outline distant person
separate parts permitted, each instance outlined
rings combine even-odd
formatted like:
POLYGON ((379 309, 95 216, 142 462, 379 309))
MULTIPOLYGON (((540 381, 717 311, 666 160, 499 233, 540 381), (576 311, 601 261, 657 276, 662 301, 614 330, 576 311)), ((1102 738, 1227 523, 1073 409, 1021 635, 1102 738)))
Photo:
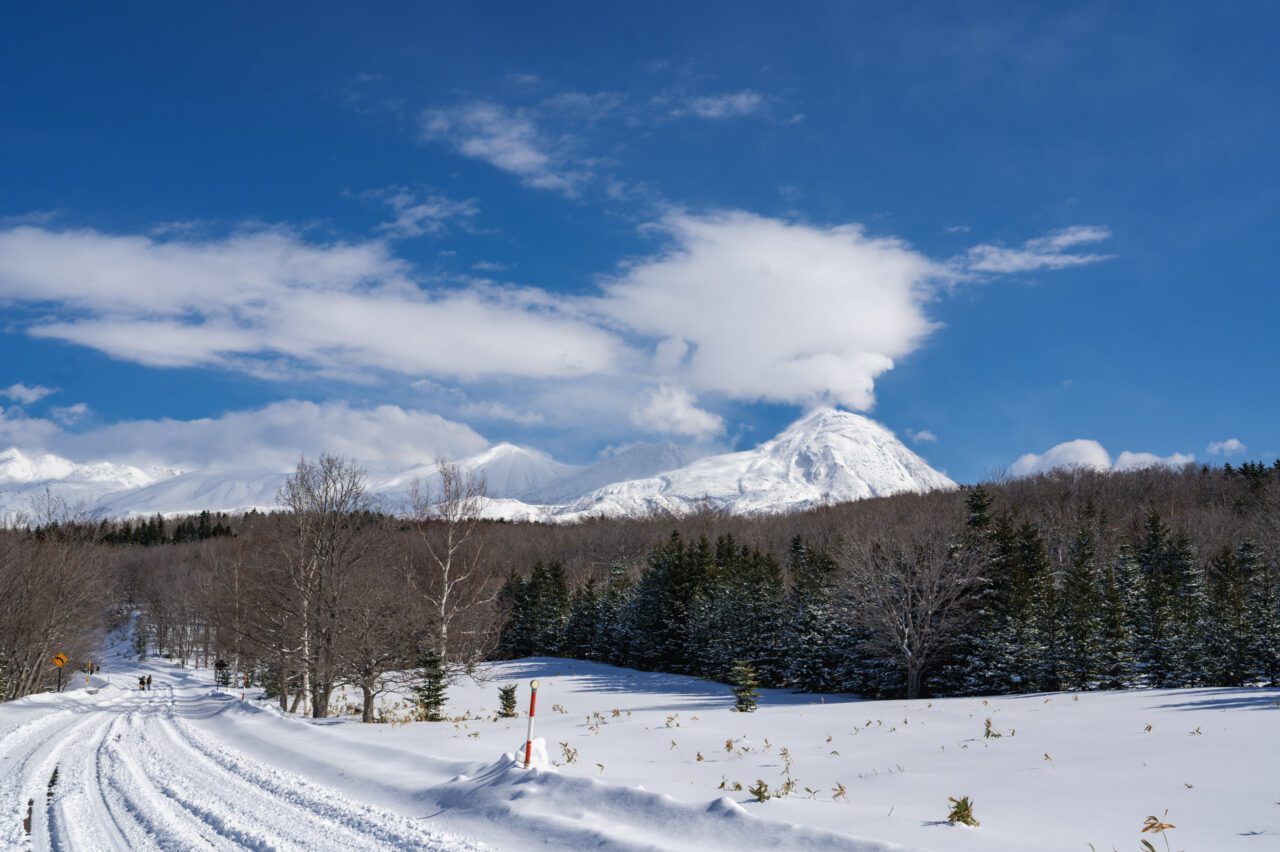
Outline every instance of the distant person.
POLYGON ((152 681, 152 675, 147 675, 145 679, 146 683, 146 687, 147 691, 151 691, 152 681))

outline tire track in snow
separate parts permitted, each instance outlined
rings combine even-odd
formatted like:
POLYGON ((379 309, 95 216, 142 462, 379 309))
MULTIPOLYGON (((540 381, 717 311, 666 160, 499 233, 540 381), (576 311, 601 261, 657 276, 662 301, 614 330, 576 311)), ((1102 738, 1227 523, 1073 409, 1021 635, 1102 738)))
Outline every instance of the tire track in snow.
POLYGON ((6 848, 28 848, 48 837, 49 780, 64 750, 69 747, 71 738, 84 729, 100 723, 92 713, 72 722, 69 731, 61 728, 74 713, 56 711, 11 730, 0 744, 0 767, 4 768, 0 780, 0 803, 5 816, 0 832, 0 840, 6 848), (23 828, 23 821, 27 814, 28 802, 33 802, 30 836, 23 828))
POLYGON ((473 850, 484 848, 389 811, 347 799, 339 793, 295 775, 260 764, 210 741, 178 716, 189 709, 198 712, 221 700, 197 690, 158 683, 155 692, 126 692, 108 701, 86 701, 71 693, 58 708, 10 728, 0 735, 0 849, 139 850, 243 849, 264 850, 364 849, 473 850), (30 835, 22 828, 28 798, 35 801, 30 835), (47 783, 56 766, 59 780, 50 794, 47 783))
POLYGON ((221 771, 262 794, 269 795, 273 802, 300 810, 313 818, 320 817, 330 826, 339 826, 358 839, 357 844, 347 848, 364 849, 404 848, 428 850, 478 850, 486 847, 429 828, 420 822, 375 806, 351 801, 335 791, 310 782, 304 778, 248 759, 211 741, 208 737, 179 718, 164 720, 172 742, 180 744, 189 751, 193 760, 218 767, 221 771))

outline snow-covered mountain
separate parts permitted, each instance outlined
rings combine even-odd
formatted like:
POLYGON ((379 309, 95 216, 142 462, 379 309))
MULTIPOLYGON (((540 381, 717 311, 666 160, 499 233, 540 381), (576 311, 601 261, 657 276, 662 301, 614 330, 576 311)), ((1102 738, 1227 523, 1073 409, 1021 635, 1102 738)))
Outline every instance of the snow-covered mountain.
MULTIPOLYGON (((487 516, 521 520, 569 521, 597 515, 635 517, 654 513, 681 514, 707 505, 737 514, 778 512, 910 491, 919 492, 956 487, 951 480, 934 470, 900 442, 887 428, 865 417, 836 409, 817 409, 774 438, 751 450, 699 458, 698 451, 668 443, 632 445, 586 467, 563 464, 541 452, 502 443, 458 463, 483 475, 488 487, 487 516)), ((134 467, 106 462, 79 464, 53 455, 30 456, 13 449, 0 454, 0 515, 10 517, 29 508, 32 497, 47 489, 74 502, 88 503, 106 517, 193 513, 206 509, 231 512, 273 508, 277 491, 288 473, 273 471, 206 472, 134 467)), ((435 464, 423 464, 395 473, 370 477, 370 488, 391 512, 403 507, 415 479, 434 489, 439 484, 435 464)))
POLYGON ((178 475, 179 471, 167 468, 152 467, 144 468, 108 462, 82 464, 51 454, 27 455, 14 447, 0 453, 0 518, 12 519, 20 515, 30 515, 46 491, 74 507, 99 508, 113 495, 136 492, 178 475))
POLYGON ((635 516, 658 512, 680 514, 705 505, 739 514, 785 511, 911 491, 919 492, 956 487, 950 479, 934 470, 901 443, 887 428, 865 417, 836 409, 820 409, 808 414, 773 439, 752 450, 712 456, 659 476, 610 484, 575 501, 557 514, 573 516, 598 515, 635 516))

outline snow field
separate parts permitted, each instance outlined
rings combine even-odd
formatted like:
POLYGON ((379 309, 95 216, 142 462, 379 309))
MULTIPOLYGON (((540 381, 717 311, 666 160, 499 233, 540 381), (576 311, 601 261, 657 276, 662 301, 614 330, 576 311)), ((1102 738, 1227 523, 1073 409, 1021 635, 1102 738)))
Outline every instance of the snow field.
MULTIPOLYGON (((568 820, 600 825, 625 813, 629 834, 663 848, 759 848, 767 844, 789 848, 878 848, 871 840, 921 849, 977 850, 1137 849, 1144 818, 1168 812, 1170 844, 1176 849, 1250 850, 1280 848, 1280 741, 1280 689, 1211 689, 1111 692, 908 701, 860 701, 765 690, 757 713, 734 714, 728 687, 690 678, 632 671, 572 660, 531 659, 491 665, 487 684, 459 683, 450 690, 449 714, 476 717, 451 723, 361 726, 352 736, 462 762, 522 746, 526 719, 492 721, 499 684, 519 682, 521 709, 527 708, 529 678, 541 680, 536 736, 545 737, 554 765, 523 797, 501 803, 511 818, 568 820), (981 827, 952 826, 945 822, 949 797, 970 796, 981 827), (790 776, 795 785, 789 796, 759 802, 747 790, 761 779, 775 793, 790 776), (745 823, 742 835, 725 825, 741 815, 745 823), (987 718, 998 737, 983 737, 987 718), (664 830, 664 823, 676 820, 680 831, 664 830), (618 786, 640 798, 628 801, 618 786)), ((440 797, 448 784, 431 792, 434 801, 461 802, 440 797)))
POLYGON ((757 713, 734 713, 728 687, 700 680, 559 659, 530 659, 487 665, 482 683, 465 680, 449 689, 450 722, 364 725, 348 718, 313 720, 283 715, 274 703, 211 687, 211 673, 184 671, 163 661, 130 661, 125 637, 120 637, 106 668, 115 686, 95 677, 96 696, 81 689, 0 705, 0 849, 480 849, 646 849, 1027 850, 1138 849, 1143 822, 1167 814, 1171 849, 1256 850, 1280 848, 1279 689, 1204 689, 906 701, 861 701, 764 690, 757 713), (527 770, 520 766, 527 719, 496 719, 498 686, 515 681, 523 709, 532 677, 541 680, 535 736, 544 741, 551 765, 527 770), (945 821, 949 797, 970 796, 980 828, 953 826, 945 821), (788 796, 760 801, 748 790, 762 780, 774 794, 791 779, 788 796), (133 690, 138 672, 154 674, 153 692, 133 690), (30 836, 21 827, 28 799, 35 802, 30 836))

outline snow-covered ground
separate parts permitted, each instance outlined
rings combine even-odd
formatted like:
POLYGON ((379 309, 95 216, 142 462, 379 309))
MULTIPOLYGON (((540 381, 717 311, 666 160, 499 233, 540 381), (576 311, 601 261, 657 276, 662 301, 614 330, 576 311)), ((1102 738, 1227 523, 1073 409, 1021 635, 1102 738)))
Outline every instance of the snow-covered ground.
POLYGON ((735 714, 726 687, 689 678, 636 672, 577 661, 538 659, 492 665, 486 682, 456 684, 448 707, 457 722, 363 725, 348 719, 316 721, 283 716, 271 703, 212 688, 207 672, 182 671, 164 661, 130 662, 122 635, 96 695, 80 689, 0 705, 0 848, 76 849, 214 848, 607 849, 1089 850, 1139 849, 1139 839, 1163 840, 1139 833, 1146 816, 1166 816, 1172 850, 1262 850, 1280 847, 1280 690, 1212 689, 920 701, 854 701, 766 691, 755 714, 735 714), (552 766, 526 772, 511 757, 524 740, 525 719, 495 720, 498 685, 518 681, 524 707, 531 678, 541 680, 536 736, 545 738, 552 766), (949 796, 971 796, 980 828, 946 824, 949 796), (760 779, 777 791, 790 764, 792 795, 758 803, 746 789, 760 779), (137 692, 138 671, 154 674, 153 693, 137 692), (31 835, 21 828, 29 799, 34 801, 31 835), (983 738, 987 718, 1000 738, 983 738))

